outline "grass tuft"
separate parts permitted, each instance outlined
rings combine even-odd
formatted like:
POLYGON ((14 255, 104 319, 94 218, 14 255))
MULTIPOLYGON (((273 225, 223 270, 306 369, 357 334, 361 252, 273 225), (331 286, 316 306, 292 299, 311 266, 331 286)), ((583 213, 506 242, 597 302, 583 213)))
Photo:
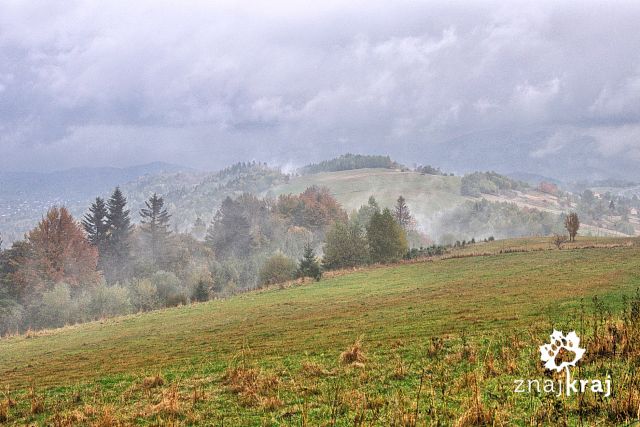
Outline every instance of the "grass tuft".
POLYGON ((341 353, 339 358, 340 362, 344 365, 354 365, 358 367, 363 367, 367 359, 362 348, 361 339, 357 339, 351 347, 341 353))

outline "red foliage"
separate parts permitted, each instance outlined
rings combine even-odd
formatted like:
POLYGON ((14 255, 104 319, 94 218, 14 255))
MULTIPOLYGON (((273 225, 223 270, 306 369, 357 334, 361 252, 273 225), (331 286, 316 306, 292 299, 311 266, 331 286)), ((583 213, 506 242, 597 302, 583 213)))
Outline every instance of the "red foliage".
POLYGON ((555 184, 547 182, 541 182, 538 186, 538 191, 549 194, 556 195, 558 192, 558 188, 555 184))
POLYGON ((279 197, 276 208, 277 212, 283 217, 292 221, 295 225, 313 229, 324 228, 336 221, 347 221, 347 213, 343 210, 341 206, 326 187, 311 186, 299 195, 283 195, 279 197))
POLYGON ((88 242, 81 226, 76 222, 67 209, 54 207, 50 209, 46 215, 36 227, 28 233, 27 240, 29 254, 21 268, 21 279, 26 286, 30 287, 32 291, 40 292, 50 288, 54 283, 65 282, 75 289, 81 285, 95 285, 100 279, 100 275, 96 270, 98 255, 97 249, 88 242))

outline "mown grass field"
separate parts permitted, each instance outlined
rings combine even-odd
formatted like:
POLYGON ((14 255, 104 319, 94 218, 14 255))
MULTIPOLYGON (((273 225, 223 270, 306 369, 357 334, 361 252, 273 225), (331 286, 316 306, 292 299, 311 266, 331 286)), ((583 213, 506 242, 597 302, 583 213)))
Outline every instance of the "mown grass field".
POLYGON ((354 170, 307 175, 292 178, 290 183, 278 186, 270 190, 269 194, 274 196, 291 193, 295 194, 303 192, 306 188, 312 185, 327 186, 339 202, 349 211, 356 209, 367 203, 369 196, 374 195, 382 207, 393 207, 399 195, 403 195, 411 207, 412 212, 421 223, 426 223, 433 215, 459 205, 467 199, 460 195, 460 177, 425 175, 411 171, 402 172, 388 169, 359 169, 354 170))
MULTIPOLYGON (((471 256, 468 247, 464 257, 365 269, 283 289, 274 288, 217 301, 137 315, 0 340, 0 414, 7 424, 22 425, 389 425, 559 424, 576 425, 584 413, 578 413, 575 398, 550 402, 548 397, 513 394, 513 378, 544 376, 536 347, 546 342, 551 329, 574 330, 586 338, 610 312, 614 321, 623 307, 623 296, 631 296, 640 285, 640 248, 633 239, 598 241, 611 247, 548 249, 548 239, 524 239, 475 246, 484 256, 471 256), (592 309, 594 295, 603 302, 599 312, 592 309), (360 339, 360 347, 350 354, 340 355, 360 339)), ((631 353, 585 362, 583 373, 611 372, 619 399, 623 390, 638 384, 632 371, 640 359, 631 353)), ((590 402, 585 424, 621 425, 633 419, 633 395, 627 412, 606 413, 606 402, 590 402)), ((593 246, 597 242, 584 240, 577 245, 593 246)))

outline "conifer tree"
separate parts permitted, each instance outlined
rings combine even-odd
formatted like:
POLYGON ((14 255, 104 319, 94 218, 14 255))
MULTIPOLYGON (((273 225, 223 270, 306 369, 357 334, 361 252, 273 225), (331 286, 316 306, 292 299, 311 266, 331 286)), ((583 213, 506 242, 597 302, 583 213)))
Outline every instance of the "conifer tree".
POLYGON ((109 261, 110 278, 114 280, 124 279, 130 255, 130 240, 133 229, 130 217, 130 211, 126 208, 127 204, 127 200, 121 191, 117 186, 112 195, 107 202, 107 223, 109 236, 108 239, 107 249, 109 261))
POLYGON ((407 231, 411 224, 413 220, 406 202, 405 198, 401 195, 400 195, 397 200, 395 208, 394 215, 396 220, 405 231, 407 231))
POLYGON ((214 217, 206 237, 205 241, 215 252, 216 256, 223 258, 227 258, 235 256, 246 256, 251 250, 251 226, 239 202, 227 197, 214 217))
POLYGON ((169 229, 169 220, 171 216, 164 207, 164 202, 163 198, 154 193, 145 203, 146 208, 141 209, 140 213, 142 225, 141 229, 147 238, 150 246, 152 259, 157 266, 163 261, 163 255, 166 251, 168 243, 168 238, 171 233, 169 229))
POLYGON ((380 212, 380 208, 378 203, 372 194, 368 199, 368 203, 366 205, 362 205, 357 212, 356 216, 356 220, 360 225, 361 227, 366 228, 371 218, 375 212, 380 212))
POLYGON ((322 278, 322 272, 320 266, 317 260, 313 249, 310 243, 307 243, 305 246, 303 257, 299 262, 299 264, 297 272, 297 276, 302 278, 307 277, 314 278, 317 282, 322 278))
POLYGON ((101 260, 106 256, 109 234, 109 227, 107 221, 108 210, 105 201, 98 196, 95 201, 91 206, 88 213, 83 217, 82 224, 87 236, 89 242, 98 249, 99 257, 99 265, 101 265, 101 260))

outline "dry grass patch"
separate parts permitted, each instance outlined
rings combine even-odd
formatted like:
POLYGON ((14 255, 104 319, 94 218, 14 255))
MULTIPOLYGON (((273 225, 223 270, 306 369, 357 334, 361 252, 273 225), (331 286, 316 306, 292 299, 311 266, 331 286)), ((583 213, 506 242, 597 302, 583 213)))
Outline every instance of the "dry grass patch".
POLYGON ((145 416, 162 415, 173 418, 181 414, 180 397, 176 386, 174 385, 162 392, 162 397, 159 403, 149 406, 144 412, 145 416))
POLYGON ((157 387, 162 386, 166 383, 163 377, 159 375, 154 375, 156 376, 147 377, 143 379, 142 383, 142 387, 146 389, 156 388, 157 387))
POLYGON ((40 414, 44 412, 45 408, 44 401, 44 397, 38 395, 33 387, 30 386, 28 396, 30 403, 30 410, 31 414, 40 414))
POLYGON ((359 367, 361 366, 363 367, 367 359, 362 347, 361 339, 357 339, 351 347, 341 353, 339 358, 340 362, 344 365, 354 365, 359 367))
POLYGON ((274 409, 282 405, 282 403, 278 397, 278 388, 281 380, 276 376, 272 374, 267 374, 256 368, 234 367, 227 370, 223 378, 224 383, 228 388, 232 392, 239 396, 241 403, 247 406, 258 406, 269 410, 274 409))
POLYGON ((310 361, 303 361, 301 365, 301 373, 308 377, 323 377, 328 376, 333 374, 326 369, 320 364, 316 362, 310 361))

